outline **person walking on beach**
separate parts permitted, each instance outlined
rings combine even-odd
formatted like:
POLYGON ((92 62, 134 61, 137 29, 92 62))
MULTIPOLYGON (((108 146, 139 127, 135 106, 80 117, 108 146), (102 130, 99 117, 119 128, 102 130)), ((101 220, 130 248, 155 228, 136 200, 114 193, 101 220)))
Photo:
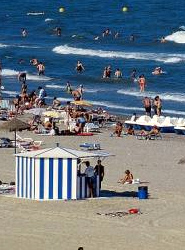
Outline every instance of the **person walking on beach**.
POLYGON ((45 67, 43 63, 41 62, 40 61, 38 65, 37 66, 38 73, 39 77, 40 75, 44 75, 45 73, 45 67))
POLYGON ((104 175, 104 167, 101 163, 101 160, 99 160, 98 159, 97 164, 94 169, 95 175, 98 175, 99 177, 99 187, 101 190, 101 182, 103 181, 104 175))
POLYGON ((143 102, 143 103, 145 110, 146 115, 149 115, 151 118, 151 101, 149 97, 144 97, 143 102))
POLYGON ((83 95, 84 91, 82 83, 77 90, 79 92, 80 96, 80 100, 83 100, 83 95))
POLYGON ((140 88, 140 92, 144 92, 146 85, 146 80, 143 74, 141 76, 140 74, 138 81, 140 88))

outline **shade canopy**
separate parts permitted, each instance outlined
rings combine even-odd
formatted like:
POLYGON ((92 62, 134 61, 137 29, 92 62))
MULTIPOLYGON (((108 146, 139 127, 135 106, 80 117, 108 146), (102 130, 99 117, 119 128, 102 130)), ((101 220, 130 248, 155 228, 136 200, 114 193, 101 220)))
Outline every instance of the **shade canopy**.
POLYGON ((30 127, 30 125, 24 122, 23 121, 16 118, 14 118, 10 120, 5 122, 0 126, 0 130, 7 130, 11 132, 11 131, 22 130, 29 129, 30 127))
POLYGON ((89 102, 84 100, 79 100, 81 101, 72 101, 71 104, 74 104, 78 106, 87 106, 91 107, 93 105, 89 102))
POLYGON ((25 152, 21 152, 23 153, 16 154, 16 156, 28 157, 33 158, 67 158, 65 159, 71 158, 75 159, 82 158, 89 158, 102 157, 106 157, 110 156, 110 154, 105 152, 96 152, 98 153, 76 150, 67 148, 63 148, 58 147, 54 148, 48 148, 35 151, 25 152))

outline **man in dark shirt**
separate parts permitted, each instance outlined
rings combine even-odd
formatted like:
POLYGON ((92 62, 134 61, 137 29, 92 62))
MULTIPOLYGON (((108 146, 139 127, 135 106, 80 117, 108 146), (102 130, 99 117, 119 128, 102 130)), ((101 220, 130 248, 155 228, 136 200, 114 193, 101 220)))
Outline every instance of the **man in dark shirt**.
POLYGON ((99 186, 101 190, 101 182, 103 181, 104 175, 104 167, 101 163, 101 160, 99 160, 98 159, 97 164, 94 169, 95 174, 98 175, 99 175, 99 186))

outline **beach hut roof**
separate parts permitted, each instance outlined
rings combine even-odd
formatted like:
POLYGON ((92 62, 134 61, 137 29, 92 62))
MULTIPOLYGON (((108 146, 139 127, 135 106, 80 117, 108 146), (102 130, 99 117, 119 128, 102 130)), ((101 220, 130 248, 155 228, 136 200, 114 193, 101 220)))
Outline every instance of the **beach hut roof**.
POLYGON ((16 156, 26 157, 35 158, 71 158, 75 159, 80 158, 87 158, 102 157, 106 157, 110 156, 110 154, 105 152, 97 152, 97 153, 85 151, 75 150, 74 149, 55 147, 57 148, 48 148, 34 151, 24 152, 16 154, 16 156))

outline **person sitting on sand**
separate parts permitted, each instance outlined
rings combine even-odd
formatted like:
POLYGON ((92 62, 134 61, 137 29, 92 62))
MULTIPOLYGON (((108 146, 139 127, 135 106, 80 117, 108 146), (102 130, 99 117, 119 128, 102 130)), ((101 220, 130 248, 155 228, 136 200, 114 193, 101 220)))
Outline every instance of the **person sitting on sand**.
POLYGON ((133 179, 133 175, 131 174, 130 170, 126 170, 125 172, 125 176, 118 181, 118 183, 125 184, 125 183, 130 184, 132 184, 133 179))
POLYGON ((132 125, 130 125, 127 130, 126 133, 128 135, 135 135, 135 133, 134 129, 132 125))
POLYGON ((120 138, 123 128, 123 126, 121 122, 117 122, 116 125, 115 129, 112 135, 116 134, 118 138, 119 136, 120 138))

